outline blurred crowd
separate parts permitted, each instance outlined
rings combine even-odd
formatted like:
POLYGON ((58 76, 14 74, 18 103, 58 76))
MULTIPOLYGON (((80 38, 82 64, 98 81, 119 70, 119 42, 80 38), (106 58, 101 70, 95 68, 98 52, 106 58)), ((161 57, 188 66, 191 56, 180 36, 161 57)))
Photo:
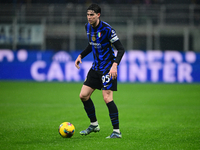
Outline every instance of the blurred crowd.
POLYGON ((1 0, 0 3, 6 3, 23 4, 53 4, 61 4, 68 3, 81 4, 98 3, 98 4, 102 3, 109 4, 148 4, 146 5, 151 4, 200 4, 200 0, 1 0))

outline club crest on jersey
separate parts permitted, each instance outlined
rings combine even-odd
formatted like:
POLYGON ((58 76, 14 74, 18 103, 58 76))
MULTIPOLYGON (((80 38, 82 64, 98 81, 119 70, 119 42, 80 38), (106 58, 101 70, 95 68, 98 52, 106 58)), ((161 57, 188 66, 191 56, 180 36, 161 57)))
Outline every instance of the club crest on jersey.
POLYGON ((96 41, 96 38, 94 34, 92 37, 92 41, 96 41))

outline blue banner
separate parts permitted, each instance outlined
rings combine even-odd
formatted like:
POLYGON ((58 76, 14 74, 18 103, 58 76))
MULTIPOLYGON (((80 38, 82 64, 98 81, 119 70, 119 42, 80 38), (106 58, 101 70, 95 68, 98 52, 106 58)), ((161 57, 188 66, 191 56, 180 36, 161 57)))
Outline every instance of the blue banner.
MULTIPOLYGON (((80 52, 80 51, 69 52, 63 51, 56 52, 50 51, 28 51, 23 49, 16 51, 6 50, 1 49, 0 52, 0 80, 23 80, 46 81, 55 81, 76 82, 80 82, 84 81, 88 71, 92 65, 93 59, 92 53, 85 57, 82 64, 80 64, 81 69, 77 69, 74 64, 75 59, 76 59, 80 52)), ((155 82, 172 83, 187 83, 200 82, 200 54, 191 51, 182 53, 177 51, 150 51, 128 50, 125 54, 119 66, 118 71, 118 82, 150 82, 157 83, 155 82)))

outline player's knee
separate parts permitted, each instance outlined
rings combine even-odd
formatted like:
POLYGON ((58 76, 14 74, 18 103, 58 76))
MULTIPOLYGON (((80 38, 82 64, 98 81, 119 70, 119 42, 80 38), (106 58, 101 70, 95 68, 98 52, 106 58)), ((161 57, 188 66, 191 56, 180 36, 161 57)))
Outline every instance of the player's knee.
POLYGON ((106 103, 109 103, 111 100, 109 96, 110 95, 103 95, 103 98, 106 103))
POLYGON ((108 97, 104 96, 103 98, 106 103, 108 103, 108 99, 109 101, 108 97))
POLYGON ((104 100, 106 104, 112 101, 113 99, 109 97, 104 97, 104 100))
POLYGON ((103 98, 106 104, 107 103, 108 103, 113 100, 112 91, 108 90, 104 90, 106 91, 103 91, 103 98))
POLYGON ((87 101, 89 98, 89 96, 85 94, 81 93, 80 94, 79 96, 82 101, 87 101))

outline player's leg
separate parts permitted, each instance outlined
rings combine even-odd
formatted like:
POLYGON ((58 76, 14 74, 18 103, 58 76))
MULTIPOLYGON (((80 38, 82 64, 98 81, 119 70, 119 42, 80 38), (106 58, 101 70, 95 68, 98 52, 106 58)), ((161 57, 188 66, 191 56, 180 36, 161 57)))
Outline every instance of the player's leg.
POLYGON ((83 85, 81 91, 80 90, 80 95, 79 96, 82 101, 87 101, 90 97, 92 93, 93 93, 95 89, 92 88, 86 85, 83 85))
POLYGON ((119 123, 118 110, 116 105, 113 100, 113 91, 111 90, 103 90, 103 97, 106 104, 108 108, 109 112, 109 114, 113 128, 113 133, 109 136, 106 138, 120 138, 122 137, 121 133, 119 129, 119 123))
POLYGON ((100 125, 99 127, 95 112, 95 108, 93 103, 90 97, 92 93, 93 93, 95 89, 92 88, 88 86, 84 85, 83 84, 80 94, 80 99, 81 99, 84 106, 85 112, 86 110, 87 115, 90 120, 90 125, 87 129, 80 132, 81 135, 87 135, 91 133, 92 132, 99 132, 100 130, 100 125))
POLYGON ((84 106, 84 108, 90 120, 90 122, 94 124, 96 122, 97 122, 95 111, 95 108, 93 102, 90 97, 92 93, 93 93, 95 89, 92 88, 88 86, 84 85, 83 85, 79 96, 84 106))
POLYGON ((106 138, 120 138, 122 137, 119 129, 119 123, 118 110, 116 105, 113 100, 113 91, 117 91, 117 79, 113 79, 107 74, 106 74, 102 75, 103 92, 102 90, 102 92, 104 100, 108 108, 109 112, 109 114, 113 128, 113 133, 109 136, 106 138))

